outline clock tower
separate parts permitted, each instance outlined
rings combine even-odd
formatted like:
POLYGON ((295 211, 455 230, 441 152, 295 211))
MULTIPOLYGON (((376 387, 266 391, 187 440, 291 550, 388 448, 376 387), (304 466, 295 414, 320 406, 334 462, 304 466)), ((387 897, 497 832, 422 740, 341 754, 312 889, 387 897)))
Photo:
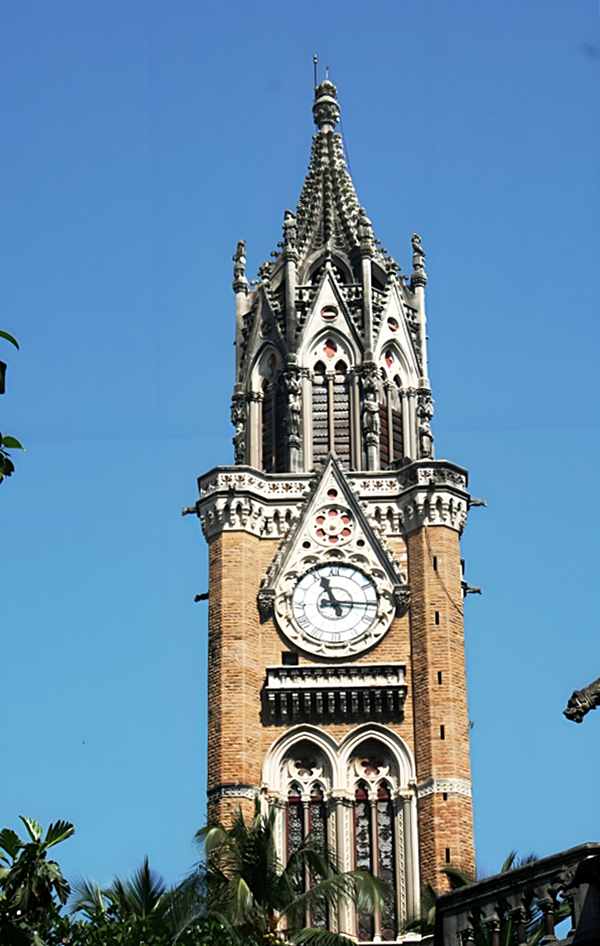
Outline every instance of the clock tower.
POLYGON ((348 904, 330 923, 362 941, 395 940, 418 911, 422 885, 444 888, 446 864, 473 873, 474 860, 463 624, 463 587, 459 541, 469 506, 466 470, 434 456, 431 422, 433 405, 427 370, 425 300, 425 256, 419 236, 412 236, 412 268, 408 277, 375 237, 370 221, 359 203, 344 160, 336 88, 327 79, 316 89, 313 110, 316 127, 309 169, 296 210, 284 212, 283 239, 250 285, 245 274, 245 242, 239 242, 234 258, 236 380, 231 408, 236 465, 217 467, 199 478, 200 497, 195 507, 209 548, 208 818, 227 821, 238 806, 249 815, 257 795, 276 809, 279 853, 284 860, 309 831, 327 837, 343 869, 367 869, 395 886, 396 902, 379 916, 361 916, 348 904))

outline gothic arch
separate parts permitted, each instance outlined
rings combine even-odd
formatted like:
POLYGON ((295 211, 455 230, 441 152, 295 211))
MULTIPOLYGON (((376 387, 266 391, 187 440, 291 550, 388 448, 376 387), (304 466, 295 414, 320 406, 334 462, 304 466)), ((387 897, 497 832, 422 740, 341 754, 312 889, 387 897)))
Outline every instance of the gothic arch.
POLYGON ((407 788, 416 777, 416 770, 414 758, 409 748, 404 741, 391 730, 378 724, 366 724, 349 733, 340 744, 339 751, 340 755, 339 764, 344 784, 349 791, 361 776, 357 773, 352 775, 351 771, 353 761, 360 753, 361 748, 370 748, 369 743, 379 744, 386 752, 394 763, 395 771, 386 775, 382 773, 379 781, 387 777, 394 782, 393 786, 396 792, 407 788))
MULTIPOLYGON (((338 783, 338 746, 335 740, 325 732, 315 727, 309 726, 298 726, 289 730, 272 744, 265 758, 262 778, 263 786, 269 793, 273 792, 280 795, 284 792, 288 776, 284 773, 285 763, 296 746, 302 746, 306 744, 312 745, 328 764, 330 774, 323 777, 330 778, 330 786, 338 783)), ((316 781, 324 776, 315 776, 316 781)))

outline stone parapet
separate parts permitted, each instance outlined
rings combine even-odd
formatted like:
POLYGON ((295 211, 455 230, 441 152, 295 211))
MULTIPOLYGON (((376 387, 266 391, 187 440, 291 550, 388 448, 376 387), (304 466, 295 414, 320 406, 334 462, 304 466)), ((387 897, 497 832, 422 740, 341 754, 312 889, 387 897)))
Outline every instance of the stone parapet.
MULTIPOLYGON (((404 536, 426 525, 445 525, 461 533, 465 525, 469 502, 467 471, 447 461, 420 460, 383 472, 351 472, 344 475, 382 535, 404 536)), ((198 480, 200 498, 196 505, 183 512, 196 512, 201 520, 204 535, 208 541, 223 531, 245 531, 264 538, 283 537, 298 516, 303 503, 312 490, 315 474, 264 474, 250 467, 216 467, 198 480)))

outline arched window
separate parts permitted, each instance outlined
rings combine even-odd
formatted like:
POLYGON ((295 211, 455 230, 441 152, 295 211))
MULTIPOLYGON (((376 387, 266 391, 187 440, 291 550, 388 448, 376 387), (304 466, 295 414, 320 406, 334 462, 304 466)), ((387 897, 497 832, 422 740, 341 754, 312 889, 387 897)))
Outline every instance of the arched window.
POLYGON ((286 453, 285 434, 285 396, 280 384, 275 381, 271 382, 264 380, 262 387, 263 396, 262 409, 262 470, 267 473, 285 472, 286 453))
MULTIPOLYGON (((380 466, 384 468, 404 456, 401 393, 401 383, 399 375, 395 375, 392 380, 388 378, 386 370, 381 368, 382 382, 380 387, 379 402, 380 434, 380 466)), ((388 350, 385 354, 385 359, 388 367, 393 368, 396 357, 392 351, 388 350)))
POLYGON ((304 836, 304 829, 303 806, 300 786, 293 784, 290 789, 287 800, 286 819, 287 859, 289 860, 298 849, 302 843, 304 836))
MULTIPOLYGON (((368 793, 368 787, 363 783, 359 783, 355 793, 355 805, 354 809, 355 827, 355 864, 356 870, 372 873, 374 864, 373 855, 372 823, 368 793)), ((372 914, 358 913, 358 935, 359 941, 369 941, 373 939, 374 927, 372 914)))
POLYGON ((328 389, 325 364, 319 360, 314 367, 312 390, 312 419, 313 453, 314 464, 316 468, 322 465, 329 449, 328 399, 328 389))
MULTIPOLYGON (((383 753, 380 745, 373 741, 365 745, 363 754, 355 760, 353 767, 356 773, 363 772, 366 777, 358 782, 355 791, 354 819, 355 823, 355 866, 357 870, 364 870, 383 880, 395 889, 397 885, 395 864, 396 818, 390 787, 387 781, 380 776, 390 772, 392 760, 383 753)), ((383 940, 396 940, 397 922, 394 903, 382 904, 377 914, 358 913, 358 941, 372 940, 374 936, 383 940)))
POLYGON ((350 402, 347 366, 344 361, 340 360, 335 364, 335 376, 333 380, 333 448, 338 456, 344 468, 348 470, 350 463, 350 402))
MULTIPOLYGON (((348 367, 344 360, 338 360, 333 370, 327 370, 323 361, 318 360, 313 369, 312 401, 313 461, 316 468, 322 465, 328 452, 333 450, 337 454, 344 468, 348 469, 350 465, 351 424, 348 367)), ((326 353, 336 351, 327 345, 335 346, 335 342, 327 341, 325 349, 326 353)))

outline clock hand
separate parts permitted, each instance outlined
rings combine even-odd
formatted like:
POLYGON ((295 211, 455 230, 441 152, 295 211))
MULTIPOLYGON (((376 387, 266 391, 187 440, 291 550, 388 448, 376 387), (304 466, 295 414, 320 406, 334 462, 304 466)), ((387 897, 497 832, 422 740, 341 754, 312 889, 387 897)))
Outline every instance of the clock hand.
MULTIPOLYGON (((334 607, 337 617, 340 617, 342 614, 342 610, 340 604, 334 596, 330 586, 330 582, 328 578, 322 577, 320 580, 321 588, 322 586, 329 598, 329 602, 332 607, 334 607)), ((323 605, 325 606, 328 604, 324 601, 323 605)))
MULTIPOLYGON (((339 605, 337 606, 348 606, 352 608, 367 608, 376 607, 376 602, 361 602, 347 601, 336 599, 331 603, 324 601, 321 606, 324 607, 339 605)), ((339 612, 337 616, 340 616, 339 612)))

